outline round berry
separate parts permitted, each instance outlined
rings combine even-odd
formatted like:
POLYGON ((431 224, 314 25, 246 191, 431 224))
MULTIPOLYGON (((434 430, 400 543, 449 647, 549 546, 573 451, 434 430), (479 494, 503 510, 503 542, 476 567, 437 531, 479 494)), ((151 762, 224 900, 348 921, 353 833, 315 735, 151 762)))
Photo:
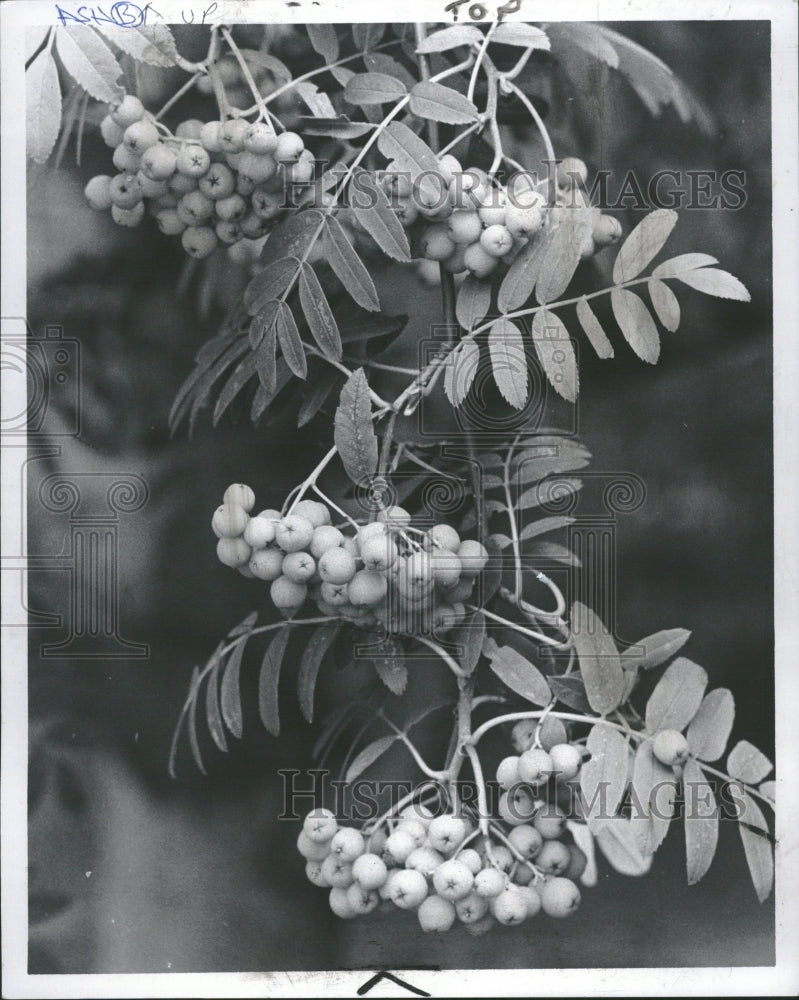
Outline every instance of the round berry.
POLYGON ((458 852, 457 859, 460 861, 470 870, 473 876, 477 875, 482 868, 482 859, 479 853, 475 850, 471 848, 467 848, 458 852))
POLYGON ((329 846, 326 842, 322 842, 312 839, 303 828, 299 834, 297 840, 297 848, 300 854, 309 861, 322 862, 329 856, 329 846))
POLYGON ((438 167, 441 174, 448 185, 452 183, 456 175, 462 173, 462 166, 459 160, 451 154, 445 154, 438 158, 438 167))
POLYGON ((413 869, 405 869, 392 874, 389 892, 389 898, 401 909, 413 909, 420 905, 428 893, 428 884, 426 878, 420 871, 413 869))
POLYGON ((155 201, 160 198, 167 196, 171 197, 166 180, 154 180, 148 177, 140 168, 137 172, 137 175, 142 193, 143 198, 155 201))
POLYGON ((488 277, 497 267, 499 263, 498 257, 487 253, 479 241, 466 247, 464 254, 464 264, 471 274, 480 279, 488 277))
POLYGON ((540 833, 532 826, 526 824, 515 827, 509 834, 508 838, 513 847, 525 858, 530 859, 536 857, 541 850, 543 843, 543 839, 540 833))
POLYGON ((556 175, 557 182, 559 187, 569 188, 586 184, 588 177, 588 173, 586 165, 583 160, 573 157, 567 157, 558 164, 556 175))
POLYGON ((241 152, 244 148, 244 140, 249 128, 249 123, 241 119, 230 119, 223 124, 220 130, 219 141, 222 151, 227 154, 236 154, 241 152))
POLYGON ((505 822, 512 826, 516 826, 527 823, 534 817, 536 810, 534 800, 528 789, 523 786, 519 785, 503 793, 500 797, 497 808, 500 816, 505 822))
POLYGON ((360 555, 367 570, 385 572, 397 561, 398 553, 396 541, 391 535, 376 534, 366 540, 360 547, 360 555))
POLYGON ((462 817, 451 815, 443 815, 432 820, 428 829, 428 837, 431 847, 445 855, 452 854, 460 845, 469 833, 468 826, 462 817))
POLYGON ((527 910, 527 917, 530 918, 535 916, 540 912, 542 904, 538 890, 533 885, 529 885, 520 887, 519 891, 526 904, 527 910))
POLYGON ((552 763, 553 773, 559 781, 568 781, 577 776, 582 763, 582 756, 578 748, 568 743, 555 744, 549 751, 552 763))
POLYGON ((513 245, 513 237, 506 226, 494 224, 487 227, 482 233, 480 237, 480 245, 487 254, 492 257, 502 257, 512 249, 513 245))
POLYGON ((405 830, 395 830, 387 839, 385 845, 385 851, 391 859, 398 864, 403 865, 414 849, 419 846, 414 838, 410 833, 405 830))
POLYGON ((527 902, 517 886, 508 886, 505 890, 491 900, 489 906, 493 915, 498 922, 506 926, 511 926, 521 923, 527 916, 527 902))
POLYGON ((571 880, 576 882, 585 872, 587 865, 587 856, 580 848, 571 843, 568 847, 570 858, 569 864, 566 870, 563 874, 571 880))
POLYGON ((420 872, 424 877, 429 879, 433 877, 434 873, 443 862, 444 858, 440 852, 429 846, 421 846, 413 850, 405 862, 405 867, 409 869, 413 869, 420 872))
POLYGON ((330 509, 323 503, 312 500, 303 500, 293 506, 292 515, 301 516, 309 520, 314 528, 324 525, 329 525, 331 520, 330 509))
POLYGON ((348 586, 348 600, 356 607, 362 607, 375 604, 384 599, 387 592, 387 581, 385 576, 371 570, 365 569, 356 572, 348 586))
POLYGON ((568 732, 566 727, 562 720, 551 716, 546 716, 536 728, 534 723, 534 734, 537 729, 538 739, 543 749, 549 752, 555 745, 568 743, 568 732))
POLYGON ((536 815, 533 821, 533 825, 545 840, 553 840, 561 836, 565 828, 566 822, 566 816, 557 806, 549 804, 536 815))
POLYGON ((143 118, 145 111, 144 107, 141 101, 133 95, 126 95, 120 103, 114 109, 111 113, 112 120, 119 126, 124 129, 143 118))
POLYGON ((442 933, 450 930, 456 918, 456 911, 453 903, 436 895, 432 895, 423 900, 418 909, 418 917, 420 925, 423 931, 429 933, 442 933))
POLYGON ((183 175, 198 179, 206 174, 211 165, 209 153, 201 145, 193 143, 186 143, 181 148, 178 154, 176 163, 178 171, 183 175))
POLYGON ((303 822, 303 830, 311 841, 325 845, 337 831, 338 827, 335 816, 330 810, 323 808, 316 808, 307 814, 303 822))
POLYGON ((111 177, 107 175, 98 175, 91 178, 84 190, 84 194, 91 208, 97 211, 106 211, 110 209, 113 203, 111 196, 111 177))
POLYGON ((410 526, 412 519, 411 514, 406 510, 400 506, 392 506, 392 507, 379 511, 377 515, 377 521, 388 525, 392 528, 402 528, 410 526))
POLYGON ((121 173, 112 178, 109 187, 109 192, 113 205, 123 209, 133 209, 141 200, 141 189, 138 180, 134 174, 128 173, 121 173))
POLYGON ((248 512, 252 510, 255 504, 255 495, 253 490, 245 484, 235 483, 228 486, 223 495, 223 502, 229 504, 236 504, 248 512))
MULTIPOLYGON (((331 851, 322 861, 322 874, 331 886, 345 889, 353 883, 352 862, 344 860, 331 851)), ((330 841, 327 844, 315 846, 329 847, 330 841)))
POLYGON ((133 153, 141 155, 149 148, 158 144, 160 137, 157 127, 150 121, 141 120, 133 123, 125 129, 123 141, 125 147, 133 153))
POLYGON ((139 171, 141 164, 141 158, 140 154, 133 152, 124 144, 116 148, 112 157, 113 166, 120 172, 126 172, 135 173, 139 171))
POLYGON ((533 747, 519 756, 519 772, 520 780, 535 787, 546 783, 553 771, 552 759, 547 751, 533 747))
POLYGON ((264 122, 257 122, 249 125, 244 137, 244 149, 255 154, 270 154, 274 152, 277 145, 277 137, 271 126, 264 122))
POLYGON ((242 534, 247 526, 249 520, 246 512, 241 505, 233 503, 224 503, 218 507, 213 516, 212 523, 212 529, 217 536, 234 538, 242 534))
POLYGON ((440 223, 427 228, 421 239, 421 253, 428 260, 436 262, 446 260, 454 252, 456 244, 450 237, 447 225, 440 223))
POLYGON ((571 857, 568 847, 559 840, 547 840, 541 847, 536 859, 536 864, 539 869, 547 874, 558 875, 564 874, 568 868, 571 861, 571 857))
POLYGON ((460 921, 465 924, 473 924, 485 917, 489 909, 489 904, 487 899, 479 895, 475 892, 470 892, 469 894, 455 902, 455 907, 457 916, 460 921))
POLYGON ((431 559, 432 575, 436 585, 445 589, 455 587, 459 582, 462 571, 462 564, 458 555, 445 549, 437 549, 432 552, 431 559))
POLYGON ((276 541, 280 548, 287 552, 296 552, 308 547, 312 538, 314 528, 311 522, 301 515, 291 513, 283 517, 276 527, 276 541))
POLYGON ((332 525, 323 524, 314 528, 313 535, 310 544, 310 552, 318 560, 327 550, 340 547, 344 541, 344 536, 340 530, 332 525))
POLYGON ((195 259, 205 259, 214 251, 219 241, 214 230, 206 226, 190 226, 182 233, 181 240, 184 250, 195 259))
MULTIPOLYGON (((325 551, 319 560, 318 569, 323 581, 333 584, 348 584, 355 576, 357 567, 354 556, 341 547, 336 547, 325 551)), ((310 530, 312 538, 314 528, 310 530)))
POLYGON ((293 132, 284 132, 277 137, 274 153, 276 159, 283 163, 293 163, 298 160, 305 147, 301 136, 293 132))
POLYGON ((527 208, 521 207, 512 201, 507 205, 505 224, 512 237, 527 239, 539 231, 543 224, 544 218, 542 211, 537 205, 527 208))
POLYGON ((347 594, 347 584, 335 584, 327 582, 322 582, 320 589, 320 595, 323 601, 333 609, 350 606, 350 604, 347 594))
POLYGON ((361 888, 367 891, 378 889, 386 880, 388 873, 387 866, 381 857, 373 853, 363 853, 354 860, 352 870, 354 880, 361 888))
POLYGON ((285 554, 282 564, 282 571, 286 578, 296 583, 301 584, 307 583, 313 576, 316 570, 316 563, 312 556, 306 551, 298 551, 285 554))
POLYGON ((270 582, 275 581, 282 575, 283 552, 273 547, 254 551, 249 562, 249 567, 254 576, 259 579, 270 582))
POLYGON ((475 877, 474 882, 474 890, 477 895, 487 899, 495 897, 505 890, 508 882, 506 874, 495 867, 488 867, 479 872, 475 877))
POLYGON ((365 843, 363 836, 358 830, 350 827, 343 827, 337 831, 331 841, 331 853, 344 862, 350 863, 364 853, 365 843))
POLYGON ((206 173, 198 179, 198 188, 203 195, 219 204, 223 200, 228 198, 235 193, 236 185, 236 175, 225 163, 211 163, 206 173))
POLYGON ((303 583, 294 582, 284 575, 282 575, 272 581, 270 588, 271 599, 276 608, 283 611, 293 611, 301 607, 307 596, 307 586, 303 583))
POLYGON ((461 544, 461 539, 456 529, 446 524, 436 524, 426 532, 423 544, 427 549, 434 550, 445 550, 453 553, 457 552, 461 544))
POLYGON ((361 885, 355 883, 347 889, 348 901, 357 915, 364 915, 369 913, 377 907, 380 901, 380 896, 376 891, 364 889, 361 885))
POLYGON ((203 124, 199 137, 204 148, 210 153, 220 153, 224 151, 222 140, 222 122, 217 120, 213 120, 203 124))
POLYGON ((236 568, 248 562, 251 557, 252 551, 249 545, 241 538, 233 538, 221 537, 217 543, 217 555, 220 561, 225 565, 231 568, 236 568))
POLYGON ((329 884, 322 872, 322 861, 307 860, 305 868, 306 877, 312 884, 320 888, 330 888, 329 884))
POLYGON ((412 838, 416 847, 421 847, 425 844, 427 837, 427 828, 428 824, 418 819, 407 818, 402 820, 397 826, 396 831, 406 833, 412 838))
POLYGON ((484 546, 479 541, 468 539, 461 542, 457 552, 462 564, 464 572, 474 576, 482 571, 488 562, 488 553, 484 546))
POLYGON ((666 729, 657 733, 653 739, 652 750, 655 757, 663 764, 667 766, 681 765, 688 757, 689 748, 686 738, 679 732, 672 729, 666 729))
POLYGON ((244 151, 237 165, 240 176, 249 178, 257 185, 270 181, 276 174, 278 170, 277 161, 271 155, 262 155, 244 151))
POLYGON ((346 888, 341 888, 335 887, 330 889, 329 900, 330 910, 337 916, 342 919, 352 919, 359 915, 352 905, 346 888))
POLYGON ((180 219, 175 209, 170 208, 159 211, 156 216, 156 221, 160 231, 167 236, 174 236, 179 235, 186 229, 186 225, 180 219))
POLYGON ((189 119, 179 123, 176 128, 175 133, 176 137, 180 138, 196 140, 200 138, 202 128, 204 123, 198 119, 189 119))
POLYGON ((452 213, 447 222, 447 230, 449 237, 454 244, 466 246, 471 245, 480 239, 483 230, 482 223, 476 211, 457 209, 452 213))
POLYGON ((601 215, 593 229, 592 237, 597 248, 601 248, 605 246, 615 244, 621 239, 622 233, 622 226, 618 219, 614 217, 606 215, 601 215))
POLYGON ((508 790, 519 783, 520 779, 519 774, 519 756, 510 756, 503 759, 497 767, 496 778, 497 783, 505 790, 508 790))
POLYGON ((570 879, 560 877, 548 879, 540 889, 541 904, 543 911, 548 915, 555 918, 567 917, 573 914, 579 906, 581 899, 580 891, 570 879))
POLYGON ((100 122, 100 131, 103 139, 106 145, 113 149, 117 147, 122 143, 124 136, 124 128, 119 125, 114 121, 113 117, 109 114, 100 122))
POLYGON ((464 898, 472 891, 474 876, 467 866, 462 861, 455 859, 449 859, 441 864, 433 874, 433 885, 437 893, 444 898, 454 901, 464 898))

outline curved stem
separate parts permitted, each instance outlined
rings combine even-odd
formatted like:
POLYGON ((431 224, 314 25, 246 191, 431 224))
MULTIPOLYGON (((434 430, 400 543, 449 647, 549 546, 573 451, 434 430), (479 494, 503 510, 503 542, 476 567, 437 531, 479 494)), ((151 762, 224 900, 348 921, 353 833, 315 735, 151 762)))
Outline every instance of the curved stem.
POLYGON ((549 206, 554 206, 556 202, 557 191, 555 171, 556 159, 553 144, 542 118, 533 104, 518 86, 507 79, 505 85, 509 91, 514 93, 523 104, 534 121, 543 141, 548 159, 549 193, 549 206))
POLYGON ((169 110, 190 90, 194 87, 199 79, 205 75, 204 71, 200 70, 191 76, 189 80, 184 83, 174 95, 170 98, 166 102, 154 117, 156 122, 169 110))
POLYGON ((436 771, 427 765, 416 747, 407 735, 390 719, 381 711, 378 714, 381 719, 388 724, 398 737, 405 745, 409 750, 418 766, 426 776, 434 780, 444 780, 447 776, 445 772, 436 771))
POLYGON ((745 786, 746 793, 761 800, 773 810, 775 809, 775 803, 750 785, 723 772, 714 768, 702 761, 692 758, 700 769, 732 783, 741 784, 745 786))
POLYGON ((500 21, 495 21, 490 27, 484 38, 480 49, 477 55, 469 83, 466 96, 469 101, 473 101, 477 78, 485 57, 488 45, 492 35, 500 21))
POLYGON ((474 611, 481 610, 485 616, 518 632, 538 642, 549 645, 561 649, 567 649, 569 645, 544 634, 520 625, 484 608, 478 608, 473 605, 467 605, 468 609, 474 611))
MULTIPOLYGON (((226 27, 222 27, 221 31, 236 59, 246 82, 249 87, 256 102, 260 101, 261 95, 250 69, 240 50, 233 39, 230 30, 226 27)), ((264 106, 259 109, 259 117, 263 119, 275 132, 264 106)))
POLYGON ((587 724, 602 724, 607 725, 621 732, 625 735, 641 740, 648 738, 645 733, 638 733, 603 717, 579 715, 580 714, 553 711, 549 708, 537 710, 511 713, 488 720, 476 729, 472 735, 470 741, 475 746, 485 733, 498 725, 528 719, 537 719, 546 715, 566 721, 572 721, 587 724))
POLYGON ((458 678, 462 678, 466 676, 461 668, 450 654, 442 647, 437 643, 423 635, 414 635, 413 639, 421 643, 429 648, 436 653, 458 678))
POLYGON ((464 747, 465 752, 469 758, 477 786, 478 800, 478 819, 480 832, 485 839, 489 836, 489 814, 486 790, 481 763, 473 743, 467 743, 464 747))

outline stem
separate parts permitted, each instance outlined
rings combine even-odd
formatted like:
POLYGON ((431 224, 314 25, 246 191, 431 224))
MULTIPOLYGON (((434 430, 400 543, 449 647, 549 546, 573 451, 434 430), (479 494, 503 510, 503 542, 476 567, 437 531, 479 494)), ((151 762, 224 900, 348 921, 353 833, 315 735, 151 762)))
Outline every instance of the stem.
MULTIPOLYGON (((256 101, 260 101, 261 94, 253 77, 249 67, 241 52, 232 37, 230 30, 226 27, 222 27, 221 30, 223 36, 227 42, 237 61, 244 77, 256 101)), ((259 110, 259 117, 262 119, 274 130, 265 108, 261 107, 259 110)))
POLYGON ((467 605, 468 609, 474 611, 481 610, 485 616, 518 632, 538 642, 562 649, 568 648, 568 644, 509 620, 499 615, 484 608, 480 609, 473 605, 467 605))
POLYGON ((351 526, 357 531, 361 526, 348 514, 326 495, 315 482, 311 487, 311 488, 322 500, 348 521, 351 526))
POLYGON ((466 96, 469 101, 473 100, 478 74, 486 54, 487 48, 492 35, 499 23, 497 20, 490 27, 484 38, 480 49, 476 58, 472 74, 470 79, 466 96))
MULTIPOLYGON (((438 123, 428 119, 427 127, 431 146, 435 153, 439 145, 439 132, 438 123)), ((417 57, 421 77, 424 82, 429 81, 430 77, 430 65, 429 56, 422 54, 418 54, 417 57)), ((427 31, 426 24, 422 23, 414 23, 414 30, 417 49, 427 37, 427 31)))
POLYGON ((444 780, 447 776, 445 772, 436 771, 428 766, 411 740, 399 727, 381 711, 378 714, 383 721, 387 723, 409 750, 418 766, 426 776, 434 780, 444 780))
POLYGON ((510 529, 514 560, 515 578, 515 593, 519 599, 522 595, 522 573, 520 544, 518 528, 514 506, 512 499, 510 485, 510 464, 521 435, 517 433, 508 449, 504 465, 503 486, 510 529))
POLYGON ((388 462, 393 441, 394 430, 397 417, 397 410, 392 410, 390 414, 381 445, 381 450, 377 470, 377 475, 385 475, 388 466, 388 462))
POLYGON ((154 117, 156 122, 181 99, 188 91, 192 89, 200 78, 205 75, 203 71, 198 71, 187 81, 180 88, 162 107, 154 117))
POLYGON ((439 644, 423 635, 414 635, 413 638, 429 648, 436 653, 458 678, 463 678, 466 676, 461 668, 453 658, 439 644))
POLYGON ((486 732, 498 725, 528 719, 537 719, 546 715, 566 721, 572 721, 587 724, 605 724, 629 736, 642 740, 647 738, 645 734, 632 731, 603 717, 580 715, 576 713, 572 713, 553 711, 548 707, 539 710, 511 713, 491 719, 484 723, 475 730, 471 737, 470 743, 475 746, 486 732))
POLYGON ((774 810, 775 804, 768 798, 751 786, 746 783, 708 765, 704 761, 700 761, 693 758, 700 769, 732 783, 744 784, 746 792, 754 797, 759 799, 774 810))
POLYGON ((338 453, 336 446, 334 444, 305 480, 296 488, 297 493, 287 513, 291 513, 293 509, 310 487, 314 485, 320 474, 338 453))
POLYGON ((489 817, 486 791, 482 768, 478 755, 472 743, 465 743, 464 749, 470 761, 477 786, 478 798, 478 818, 480 833, 485 838, 489 838, 489 817))
POLYGON ((549 203, 551 208, 556 202, 557 193, 556 178, 554 172, 556 161, 554 149, 552 142, 543 120, 537 110, 521 89, 509 80, 505 80, 505 85, 509 91, 514 93, 523 104, 535 123, 543 141, 549 163, 549 203))

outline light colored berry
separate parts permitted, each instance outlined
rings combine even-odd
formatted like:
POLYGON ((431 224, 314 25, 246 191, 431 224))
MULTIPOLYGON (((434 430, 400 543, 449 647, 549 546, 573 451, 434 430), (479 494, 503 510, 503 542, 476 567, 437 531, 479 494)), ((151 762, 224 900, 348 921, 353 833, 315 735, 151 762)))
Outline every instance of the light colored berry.
MULTIPOLYGON (((198 188, 203 195, 217 203, 217 213, 219 215, 218 204, 233 195, 236 189, 236 177, 232 170, 224 163, 216 162, 210 165, 206 173, 198 180, 198 188)), ((225 221, 230 221, 230 217, 225 221)))
POLYGON ((333 853, 329 853, 322 862, 322 874, 331 886, 338 888, 346 888, 353 883, 352 866, 352 862, 343 860, 333 853))
POLYGON ((130 124, 125 130, 123 140, 124 146, 132 152, 141 156, 145 150, 159 143, 160 136, 157 128, 151 121, 141 120, 130 124))
POLYGON ((233 483, 227 487, 223 495, 223 503, 233 504, 237 504, 249 513, 255 505, 255 496, 254 492, 248 485, 239 483, 233 483))
POLYGON ((579 773, 582 762, 582 756, 578 748, 568 743, 554 744, 549 751, 552 763, 552 768, 557 780, 563 782, 571 780, 579 773))
POLYGON ((121 173, 111 179, 109 190, 113 205, 122 209, 131 209, 141 202, 141 189, 136 175, 129 173, 121 173))
POLYGON ((498 845, 494 844, 492 848, 493 863, 503 872, 508 873, 515 863, 515 858, 509 849, 503 844, 498 845))
POLYGON ((264 122, 257 122, 250 125, 244 137, 244 149, 250 152, 260 154, 270 154, 274 152, 277 145, 277 137, 273 129, 264 122))
POLYGON ((250 547, 241 537, 232 538, 221 537, 217 543, 217 555, 220 561, 225 565, 231 568, 236 568, 250 561, 252 551, 250 547))
POLYGON ((491 912, 497 921, 506 926, 513 926, 522 922, 527 916, 527 903, 519 888, 511 885, 490 901, 489 906, 491 912))
POLYGON ((497 783, 505 790, 508 790, 520 782, 519 771, 519 756, 510 756, 503 759, 497 767, 496 778, 497 783))
POLYGON ((119 125, 114 121, 113 117, 109 114, 100 122, 100 131, 105 144, 110 148, 114 149, 122 143, 124 136, 124 128, 119 125))
MULTIPOLYGON (((319 560, 318 567, 319 573, 323 581, 333 584, 348 584, 355 576, 357 569, 354 556, 342 547, 330 548, 323 553, 319 560)), ((313 528, 311 528, 311 537, 313 537, 313 528)))
POLYGON ((227 154, 233 154, 240 153, 244 148, 244 143, 245 137, 251 124, 242 119, 230 119, 221 126, 219 137, 219 142, 223 151, 227 154))
POLYGON ((223 122, 216 120, 205 122, 200 131, 200 140, 204 148, 210 153, 220 153, 224 151, 221 132, 223 122))
POLYGON ((284 552, 294 552, 307 549, 313 536, 314 526, 308 519, 300 515, 292 513, 282 518, 276 526, 276 542, 284 552))
POLYGON ((581 159, 573 157, 567 157, 557 165, 556 175, 558 186, 568 188, 576 186, 585 185, 588 178, 588 173, 586 165, 581 159))
POLYGON ((533 797, 529 790, 520 784, 506 791, 500 796, 497 808, 500 816, 505 822, 512 826, 518 826, 529 822, 535 815, 536 809, 533 797))
POLYGON ((347 595, 350 603, 356 607, 372 606, 385 598, 388 586, 385 576, 371 570, 365 569, 357 571, 348 585, 347 595))
POLYGON ((350 905, 358 915, 364 915, 373 911, 379 904, 380 898, 377 891, 364 889, 359 883, 353 883, 347 890, 348 901, 350 905))
POLYGON ((342 861, 351 862, 364 853, 365 845, 364 837, 359 831, 349 827, 345 827, 338 830, 331 841, 331 852, 342 861))
POLYGON ((456 243, 450 238, 448 229, 446 224, 440 223, 427 228, 421 239, 421 251, 425 259, 436 262, 445 260, 455 251, 456 243))
POLYGON ((581 878, 587 867, 587 856, 580 848, 573 844, 569 844, 568 848, 570 856, 570 862, 565 872, 563 873, 566 877, 575 882, 581 878))
POLYGON ((267 518, 257 516, 250 519, 244 530, 244 538, 247 543, 251 545, 253 549, 262 549, 271 544, 275 538, 275 526, 274 522, 267 518))
POLYGON ((328 843, 313 840, 303 828, 300 832, 297 839, 297 848, 300 854, 308 860, 321 863, 327 858, 330 852, 328 843))
POLYGON ((363 889, 369 891, 377 889, 385 882, 388 872, 387 866, 381 857, 373 853, 363 853, 354 860, 352 869, 354 881, 363 889))
POLYGON ((332 911, 335 915, 342 919, 352 919, 359 915, 352 905, 346 888, 339 888, 335 887, 330 889, 329 900, 329 904, 332 911))
POLYGON ((535 816, 533 823, 534 826, 545 840, 553 840, 561 836, 565 828, 566 822, 566 816, 556 805, 548 804, 535 816))
POLYGON ((579 906, 581 899, 580 891, 571 880, 561 877, 546 880, 540 890, 542 908, 547 915, 556 918, 568 917, 574 913, 579 906))
POLYGON ((360 555, 366 569, 379 572, 385 572, 396 562, 398 555, 397 545, 395 540, 392 536, 383 534, 374 534, 360 545, 360 555))
POLYGON ((442 854, 430 846, 422 846, 415 849, 407 858, 405 864, 406 868, 418 871, 427 878, 431 879, 438 868, 443 862, 444 858, 442 854))
POLYGON ((516 827, 510 831, 508 838, 513 847, 524 857, 528 859, 535 858, 541 850, 543 845, 543 839, 540 833, 532 826, 525 824, 516 827))
POLYGON ((315 527, 309 548, 312 555, 318 560, 327 550, 340 547, 344 541, 344 535, 339 529, 331 525, 323 525, 315 527))
POLYGON ((293 507, 292 512, 293 515, 305 517, 315 528, 330 524, 331 520, 330 511, 326 504, 314 500, 306 499, 299 502, 293 507))
POLYGON ((212 519, 212 529, 218 537, 234 538, 242 535, 248 524, 249 519, 246 512, 242 506, 235 503, 223 503, 215 512, 212 519))
POLYGON ((306 551, 286 553, 282 563, 282 573, 290 580, 299 584, 305 584, 312 578, 316 570, 316 564, 312 556, 306 551))
POLYGON ((329 884, 322 873, 322 861, 317 861, 307 860, 305 868, 306 877, 312 884, 320 888, 330 888, 329 884))
POLYGON ((436 895, 432 895, 423 900, 418 909, 418 918, 422 930, 428 933, 442 933, 450 930, 456 918, 456 911, 453 903, 436 895))
POLYGON ((543 211, 536 205, 529 208, 523 208, 510 202, 506 208, 506 218, 505 225, 513 238, 519 238, 528 239, 541 229, 544 219, 543 211))
POLYGON ((388 525, 392 528, 402 528, 407 527, 411 524, 412 518, 411 514, 405 509, 396 505, 381 511, 377 513, 377 521, 388 525))
MULTIPOLYGON (((537 728, 538 739, 543 749, 549 752, 555 746, 559 744, 564 744, 568 742, 568 734, 567 729, 562 720, 551 716, 546 716, 537 728)), ((536 730, 534 727, 534 734, 536 730)))
POLYGON ((424 875, 416 869, 403 869, 392 873, 389 891, 389 898, 401 909, 413 909, 420 905, 428 893, 428 882, 424 875))
POLYGON ((111 115, 112 120, 119 126, 124 129, 143 118, 145 111, 144 107, 141 101, 133 95, 126 95, 120 103, 112 110, 111 115))
POLYGON ((477 895, 486 898, 492 898, 498 895, 506 888, 508 881, 506 874, 495 867, 486 867, 475 876, 474 885, 474 890, 477 895))
POLYGON ((502 257, 512 249, 513 245, 513 237, 506 226, 494 224, 484 229, 480 237, 480 245, 487 254, 492 257, 502 257))
POLYGON ((303 822, 303 829, 310 840, 320 843, 327 843, 337 831, 338 825, 335 816, 330 810, 323 808, 316 808, 307 814, 303 822))
POLYGON ((533 747, 519 756, 519 775, 521 781, 536 787, 546 783, 553 771, 552 759, 548 752, 542 749, 533 747))
POLYGON ((299 608, 304 602, 307 596, 307 586, 303 583, 298 583, 288 579, 284 574, 271 582, 270 591, 270 596, 275 607, 281 610, 292 611, 299 608))
POLYGON ((568 868, 571 861, 571 857, 568 847, 559 840, 547 840, 541 847, 536 859, 536 866, 547 874, 558 875, 564 874, 568 868))
POLYGON ((84 194, 91 208, 97 211, 106 211, 110 209, 112 204, 111 191, 111 177, 107 175, 98 175, 91 178, 84 190, 84 194))
POLYGON ((254 576, 259 579, 271 582, 277 580, 282 573, 283 552, 274 546, 254 551, 249 562, 249 567, 254 576))
POLYGON ((274 154, 276 159, 283 163, 292 163, 298 160, 305 147, 301 136, 293 132, 285 132, 280 134, 277 138, 274 154))
POLYGON ((489 907, 488 899, 479 895, 475 892, 470 892, 468 895, 456 901, 455 906, 457 916, 460 921, 465 924, 473 924, 479 921, 488 913, 489 907))
POLYGON ((449 859, 441 864, 433 874, 433 885, 437 893, 444 898, 453 901, 463 898, 471 892, 474 881, 474 877, 471 871, 462 861, 455 859, 449 859))
POLYGON ((663 764, 667 766, 681 765, 688 757, 689 748, 686 738, 678 731, 671 729, 666 729, 657 733, 653 739, 652 750, 655 757, 663 764))
POLYGON ((527 910, 527 918, 535 917, 540 912, 542 904, 540 895, 537 889, 531 885, 521 886, 519 891, 526 904, 527 910))
POLYGON ((463 567, 463 572, 475 575, 481 572, 485 567, 488 561, 488 553, 484 546, 479 541, 468 539, 462 541, 457 551, 463 567))
POLYGON ((211 163, 208 151, 198 143, 186 143, 181 148, 177 157, 177 170, 187 176, 198 179, 203 177, 209 170, 211 163))
POLYGON ((177 126, 175 132, 176 137, 181 138, 196 140, 200 138, 202 128, 204 123, 198 119, 190 119, 180 122, 177 126))
POLYGON ((428 828, 428 837, 431 847, 445 855, 452 854, 460 845, 469 833, 468 826, 462 817, 451 815, 445 815, 433 819, 428 828))
POLYGON ((407 833, 414 841, 416 847, 420 847, 424 845, 426 841, 428 824, 421 820, 410 817, 402 820, 397 826, 396 831, 407 833))
POLYGON ((463 863, 470 871, 475 876, 482 868, 482 859, 479 853, 475 850, 471 848, 467 848, 460 851, 457 855, 457 859, 463 863))
POLYGON ((621 238, 623 230, 621 224, 617 218, 607 215, 601 215, 593 229, 593 240, 597 248, 601 248, 605 246, 617 243, 621 238))

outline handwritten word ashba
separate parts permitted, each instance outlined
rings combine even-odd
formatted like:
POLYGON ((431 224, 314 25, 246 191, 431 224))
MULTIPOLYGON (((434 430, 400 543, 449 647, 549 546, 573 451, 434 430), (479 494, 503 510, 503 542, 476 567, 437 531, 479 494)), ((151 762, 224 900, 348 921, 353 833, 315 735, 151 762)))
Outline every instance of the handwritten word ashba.
MULTIPOLYGON (((106 23, 122 28, 137 28, 146 25, 149 15, 153 15, 160 20, 165 20, 148 2, 143 8, 127 0, 119 0, 110 7, 82 5, 75 11, 66 10, 58 4, 55 5, 56 15, 62 26, 73 24, 106 23)), ((207 20, 218 8, 218 3, 213 0, 201 11, 190 7, 181 11, 182 23, 191 24, 197 23, 205 24, 207 20)))

